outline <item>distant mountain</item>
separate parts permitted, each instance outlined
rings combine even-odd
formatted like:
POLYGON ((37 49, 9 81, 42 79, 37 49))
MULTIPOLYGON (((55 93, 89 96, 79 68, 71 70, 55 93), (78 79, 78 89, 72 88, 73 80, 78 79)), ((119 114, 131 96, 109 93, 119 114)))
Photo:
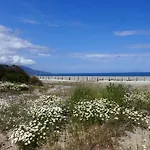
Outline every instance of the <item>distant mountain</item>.
POLYGON ((32 69, 28 67, 24 66, 20 66, 22 69, 30 75, 43 76, 48 76, 52 74, 52 73, 41 71, 32 69))

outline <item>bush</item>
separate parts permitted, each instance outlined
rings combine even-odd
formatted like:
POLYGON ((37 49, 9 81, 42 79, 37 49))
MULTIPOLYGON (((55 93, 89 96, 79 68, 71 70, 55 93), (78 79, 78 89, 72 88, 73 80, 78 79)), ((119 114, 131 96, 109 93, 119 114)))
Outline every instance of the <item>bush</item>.
POLYGON ((71 95, 70 102, 75 103, 79 102, 80 101, 88 100, 92 100, 99 97, 96 96, 98 96, 98 92, 97 88, 94 88, 96 87, 90 85, 80 84, 81 85, 77 85, 73 91, 71 95))
POLYGON ((64 114, 63 105, 60 98, 53 96, 43 96, 39 98, 41 99, 36 100, 29 110, 29 114, 31 115, 32 119, 30 122, 27 122, 23 124, 20 124, 19 127, 14 130, 11 138, 12 138, 14 143, 17 143, 23 150, 27 150, 34 149, 38 146, 42 144, 45 140, 53 134, 60 134, 58 133, 62 130, 60 129, 65 127, 66 117, 64 114))
POLYGON ((114 102, 115 102, 120 105, 122 105, 120 106, 124 105, 124 95, 127 93, 131 93, 131 88, 130 86, 126 86, 121 84, 111 84, 107 85, 101 92, 103 93, 101 93, 102 97, 114 102))
POLYGON ((30 77, 28 75, 24 74, 12 73, 7 73, 9 74, 5 74, 1 79, 1 81, 7 81, 12 82, 23 83, 27 83, 28 82, 30 77))
POLYGON ((92 100, 96 98, 105 98, 110 100, 116 102, 121 105, 123 102, 124 104, 124 99, 123 99, 125 94, 127 93, 131 93, 131 88, 130 86, 126 86, 121 84, 110 84, 104 87, 100 87, 95 85, 91 85, 79 84, 81 85, 77 85, 75 89, 74 88, 72 95, 71 93, 71 97, 70 100, 75 103, 79 101, 88 100, 92 100))
POLYGON ((148 91, 143 91, 145 92, 141 91, 134 91, 130 93, 126 93, 124 96, 124 102, 125 102, 127 107, 132 108, 134 108, 136 110, 141 110, 146 111, 144 110, 150 111, 150 92, 148 91))
POLYGON ((150 108, 148 104, 150 104, 150 101, 144 92, 144 96, 139 93, 132 94, 133 91, 130 86, 127 86, 119 84, 111 84, 107 86, 99 88, 100 87, 94 86, 96 87, 92 86, 91 87, 84 85, 77 86, 74 90, 70 98, 67 103, 69 109, 68 110, 70 116, 73 117, 73 121, 83 123, 81 122, 88 123, 101 123, 99 124, 105 123, 109 120, 110 121, 115 121, 119 123, 128 122, 133 125, 138 125, 143 124, 142 118, 139 118, 139 116, 143 116, 143 117, 147 114, 142 114, 141 112, 141 108, 144 109, 148 110, 150 108), (138 122, 138 119, 142 121, 138 122))
POLYGON ((43 85, 42 81, 37 78, 36 76, 32 76, 29 81, 30 83, 30 84, 38 86, 43 86, 43 85))
POLYGON ((28 83, 30 78, 30 77, 21 67, 14 65, 10 66, 6 65, 0 65, 0 72, 3 72, 1 73, 0 74, 0 80, 2 81, 17 82, 24 83, 28 83))
POLYGON ((6 65, 0 65, 0 81, 7 82, 5 81, 15 83, 21 83, 30 84, 38 86, 43 86, 42 80, 41 82, 36 76, 30 77, 21 67, 14 65, 10 66, 6 65))
POLYGON ((147 121, 148 118, 144 117, 147 115, 140 112, 130 108, 126 108, 122 106, 122 107, 120 106, 116 103, 112 101, 109 101, 105 99, 95 99, 97 100, 89 101, 79 102, 74 106, 73 110, 73 114, 72 116, 73 122, 77 122, 85 124, 102 124, 110 122, 117 122, 119 121, 120 123, 127 122, 131 124, 129 125, 134 125, 146 127, 147 125, 146 121, 147 121))
POLYGON ((0 92, 14 91, 18 91, 17 92, 21 91, 25 91, 29 90, 29 86, 25 84, 16 84, 9 82, 0 82, 0 92))

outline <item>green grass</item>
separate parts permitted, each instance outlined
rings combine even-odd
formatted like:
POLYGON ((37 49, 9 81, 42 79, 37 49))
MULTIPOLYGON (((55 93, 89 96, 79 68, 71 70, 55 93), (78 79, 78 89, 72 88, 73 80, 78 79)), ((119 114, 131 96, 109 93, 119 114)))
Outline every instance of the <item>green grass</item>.
POLYGON ((104 87, 102 91, 100 91, 103 98, 105 98, 109 100, 110 101, 111 101, 115 102, 121 106, 125 105, 124 104, 124 99, 123 99, 125 94, 128 93, 132 92, 131 91, 131 87, 130 86, 126 86, 122 84, 111 84, 107 85, 106 87, 104 87))
POLYGON ((105 98, 111 101, 113 101, 120 105, 122 105, 124 104, 124 100, 123 100, 125 93, 129 93, 131 91, 131 87, 130 86, 126 86, 121 84, 110 84, 106 86, 99 86, 92 84, 78 84, 73 90, 70 96, 71 97, 69 101, 73 103, 76 103, 80 101, 88 100, 92 100, 100 98, 105 98))
MULTIPOLYGON (((135 111, 143 112, 147 114, 149 114, 150 112, 150 92, 144 91, 144 95, 146 98, 143 102, 142 95, 143 91, 141 90, 142 89, 138 90, 130 86, 121 84, 110 84, 106 86, 99 86, 92 84, 78 84, 73 90, 70 95, 70 97, 67 102, 67 103, 69 110, 70 116, 72 116, 73 111, 75 107, 78 102, 88 101, 92 101, 96 99, 100 99, 102 98, 106 99, 110 102, 114 102, 119 105, 122 109, 123 112, 126 109, 124 108, 132 109, 135 111), (141 97, 137 99, 132 98, 132 101, 128 101, 125 99, 125 95, 127 94, 131 95, 132 93, 141 97)), ((132 130, 135 125, 136 124, 131 121, 130 121, 122 114, 121 116, 121 114, 117 117, 120 118, 116 121, 117 120, 110 120, 108 126, 114 126, 114 127, 119 125, 124 129, 128 130, 132 130)), ((141 125, 141 127, 144 127, 146 125, 141 125)), ((97 121, 92 121, 95 122, 97 121)))
POLYGON ((84 84, 80 84, 76 86, 75 87, 72 91, 70 97, 70 101, 74 103, 76 103, 80 101, 89 100, 94 100, 94 99, 99 97, 99 90, 98 92, 99 88, 97 87, 92 86, 94 85, 87 84, 89 85, 84 84))

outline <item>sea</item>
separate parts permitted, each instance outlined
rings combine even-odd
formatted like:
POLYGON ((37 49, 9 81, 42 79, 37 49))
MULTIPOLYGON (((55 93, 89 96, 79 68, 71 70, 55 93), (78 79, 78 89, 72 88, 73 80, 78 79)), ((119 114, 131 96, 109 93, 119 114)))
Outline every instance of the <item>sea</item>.
POLYGON ((43 76, 150 76, 150 72, 123 72, 125 73, 122 72, 120 73, 55 73, 47 74, 47 73, 40 75, 43 76))

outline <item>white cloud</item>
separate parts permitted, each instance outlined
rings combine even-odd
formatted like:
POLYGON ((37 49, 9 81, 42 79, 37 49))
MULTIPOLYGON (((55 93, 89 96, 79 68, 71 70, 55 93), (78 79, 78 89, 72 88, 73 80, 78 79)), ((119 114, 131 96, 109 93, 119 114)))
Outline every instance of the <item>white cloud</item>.
POLYGON ((1 56, 0 59, 0 63, 14 64, 23 65, 31 65, 36 64, 34 63, 36 62, 31 59, 27 59, 21 56, 15 55, 13 56, 1 56))
POLYGON ((143 58, 150 57, 150 53, 131 53, 133 54, 124 53, 120 54, 122 53, 113 54, 109 54, 97 53, 90 54, 92 53, 87 54, 89 53, 70 53, 69 56, 72 57, 83 59, 89 59, 91 60, 100 59, 98 60, 103 59, 109 59, 114 58, 112 59, 121 58, 143 58))
POLYGON ((4 27, 6 26, 0 25, 0 32, 11 32, 13 30, 9 28, 4 27))
POLYGON ((113 34, 117 36, 124 36, 137 35, 150 35, 150 30, 126 30, 122 31, 114 31, 113 34))
POLYGON ((122 36, 127 36, 136 34, 136 31, 117 31, 113 32, 115 34, 113 35, 122 36))
POLYGON ((135 49, 138 48, 136 49, 141 48, 150 48, 150 44, 136 44, 129 46, 129 48, 134 49, 135 49))
POLYGON ((37 21, 32 19, 20 19, 20 23, 21 22, 29 24, 41 24, 37 21))
POLYGON ((37 50, 39 51, 44 50, 48 50, 48 47, 37 45, 35 45, 24 39, 19 37, 16 34, 15 36, 15 31, 9 28, 5 28, 7 27, 0 25, 0 55, 16 53, 19 50, 25 49, 26 50, 37 50))
POLYGON ((0 25, 0 63, 18 64, 25 65, 30 65, 35 64, 35 61, 31 59, 25 58, 23 56, 19 56, 17 51, 26 50, 28 54, 28 52, 38 52, 38 53, 42 51, 43 52, 47 51, 49 48, 44 46, 36 45, 35 45, 28 41, 18 36, 19 35, 15 33, 17 32, 13 30, 2 25, 0 25))

